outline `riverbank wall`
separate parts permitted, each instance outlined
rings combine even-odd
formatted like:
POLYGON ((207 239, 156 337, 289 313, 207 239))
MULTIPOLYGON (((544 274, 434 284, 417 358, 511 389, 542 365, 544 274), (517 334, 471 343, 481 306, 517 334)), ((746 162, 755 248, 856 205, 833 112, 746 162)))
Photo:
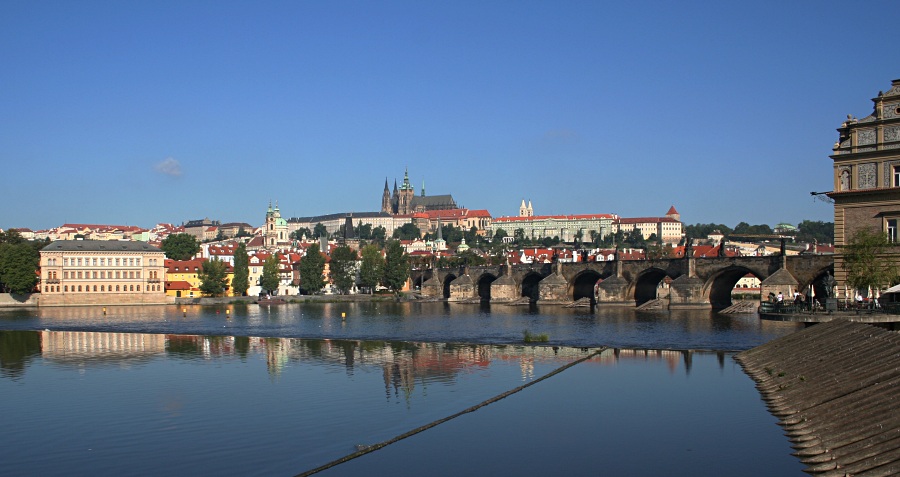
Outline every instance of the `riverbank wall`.
POLYGON ((869 324, 838 319, 815 325, 738 354, 734 358, 757 384, 757 388, 772 414, 779 419, 801 462, 808 465, 805 471, 812 475, 900 475, 900 415, 895 408, 900 396, 900 334, 869 324))
POLYGON ((25 307, 35 307, 39 306, 39 294, 28 294, 24 295, 5 293, 0 293, 0 308, 25 307))

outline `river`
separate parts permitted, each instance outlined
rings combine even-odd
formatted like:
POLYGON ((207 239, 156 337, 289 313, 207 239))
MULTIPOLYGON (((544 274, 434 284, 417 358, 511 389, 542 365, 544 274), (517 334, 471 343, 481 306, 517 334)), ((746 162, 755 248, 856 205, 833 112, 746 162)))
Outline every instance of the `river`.
POLYGON ((307 303, 264 307, 254 305, 54 308, 0 310, 0 385, 7 431, 0 438, 0 475, 295 475, 449 416, 524 385, 528 387, 501 400, 326 471, 319 475, 459 475, 541 475, 563 473, 571 475, 802 475, 801 466, 747 376, 731 359, 732 354, 800 329, 801 325, 760 320, 756 315, 722 316, 708 312, 638 313, 632 310, 601 310, 424 303, 307 303), (524 345, 524 330, 549 338, 538 346, 524 345), (540 379, 577 360, 581 362, 545 380, 540 379))

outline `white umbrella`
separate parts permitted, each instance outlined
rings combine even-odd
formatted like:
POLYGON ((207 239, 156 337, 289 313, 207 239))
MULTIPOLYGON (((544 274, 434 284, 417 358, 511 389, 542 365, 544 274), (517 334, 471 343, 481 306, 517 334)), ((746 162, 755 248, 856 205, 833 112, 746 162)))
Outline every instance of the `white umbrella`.
POLYGON ((884 292, 885 294, 888 293, 900 293, 900 284, 899 284, 892 287, 891 287, 884 292))

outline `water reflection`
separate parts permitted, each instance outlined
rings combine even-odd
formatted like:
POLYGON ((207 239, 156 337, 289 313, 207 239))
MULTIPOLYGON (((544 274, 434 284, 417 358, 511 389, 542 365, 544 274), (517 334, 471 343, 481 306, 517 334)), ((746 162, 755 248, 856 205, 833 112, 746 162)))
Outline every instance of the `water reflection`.
POLYGON ((113 364, 123 366, 147 362, 157 357, 193 360, 216 360, 265 358, 267 373, 276 378, 290 365, 300 363, 323 363, 333 368, 343 368, 351 377, 357 367, 381 367, 386 391, 395 395, 408 394, 415 388, 416 382, 451 383, 459 373, 476 373, 486 369, 495 361, 517 363, 521 371, 521 380, 526 381, 535 378, 535 362, 550 363, 565 363, 587 355, 590 351, 586 348, 401 342, 397 341, 313 340, 292 338, 147 334, 141 333, 111 333, 84 331, 39 331, 0 331, 0 366, 4 377, 14 378, 21 377, 34 357, 41 357, 49 363, 82 369, 113 364))

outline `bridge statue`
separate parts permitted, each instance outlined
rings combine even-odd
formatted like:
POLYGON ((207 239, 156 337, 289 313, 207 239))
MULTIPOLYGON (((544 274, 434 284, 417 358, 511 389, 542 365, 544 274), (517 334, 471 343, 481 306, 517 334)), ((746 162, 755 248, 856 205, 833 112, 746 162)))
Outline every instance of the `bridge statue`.
POLYGON ((821 283, 823 289, 824 295, 826 299, 834 297, 834 289, 836 281, 830 272, 826 271, 826 275, 822 278, 821 283))

